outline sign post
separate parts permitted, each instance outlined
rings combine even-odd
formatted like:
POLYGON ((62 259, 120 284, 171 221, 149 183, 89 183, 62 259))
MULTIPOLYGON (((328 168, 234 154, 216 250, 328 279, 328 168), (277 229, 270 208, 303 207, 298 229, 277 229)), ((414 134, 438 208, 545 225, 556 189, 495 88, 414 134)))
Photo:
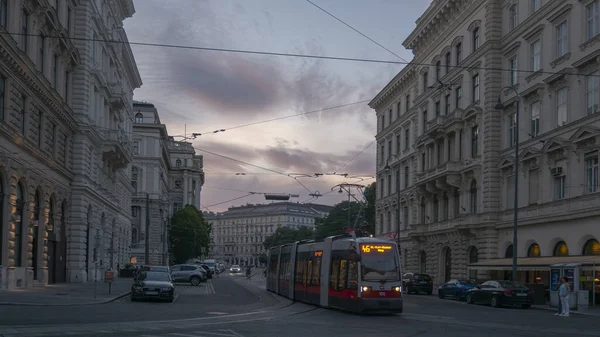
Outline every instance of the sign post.
POLYGON ((111 270, 106 270, 104 274, 104 279, 105 283, 108 283, 108 293, 111 294, 111 288, 113 280, 114 272, 111 270))

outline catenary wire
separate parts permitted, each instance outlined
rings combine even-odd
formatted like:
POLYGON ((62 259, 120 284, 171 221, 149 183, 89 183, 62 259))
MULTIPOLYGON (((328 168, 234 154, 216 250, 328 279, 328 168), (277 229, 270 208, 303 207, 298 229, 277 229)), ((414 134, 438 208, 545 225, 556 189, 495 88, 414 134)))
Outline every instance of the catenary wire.
MULTIPOLYGON (((70 37, 69 39, 77 41, 85 41, 144 46, 167 48, 209 51, 260 55, 298 58, 319 59, 368 63, 387 64, 409 65, 418 66, 437 66, 434 64, 423 62, 412 62, 359 58, 343 57, 303 54, 285 53, 262 51, 257 51, 238 49, 232 49, 208 47, 179 45, 155 43, 141 42, 124 41, 101 39, 86 38, 70 37)), ((556 72, 537 70, 539 71, 493 67, 478 67, 455 65, 451 65, 447 67, 468 70, 500 71, 509 72, 545 74, 550 75, 580 75, 590 77, 600 77, 600 74, 567 73, 560 71, 554 71, 556 72)), ((39 37, 39 34, 11 33, 3 31, 0 34, 7 34, 19 36, 26 36, 39 37)), ((62 36, 44 35, 47 38, 56 38, 65 39, 62 36)))
POLYGON ((364 148, 349 160, 341 166, 338 170, 334 171, 334 174, 338 172, 344 168, 355 159, 363 153, 369 148, 377 141, 375 140, 374 140, 370 143, 364 148))
POLYGON ((330 12, 321 7, 312 1, 310 0, 305 0, 309 3, 315 7, 322 11, 336 20, 354 31, 367 39, 383 49, 387 51, 401 60, 408 63, 410 62, 397 54, 376 41, 363 33, 349 24, 339 18, 330 12))

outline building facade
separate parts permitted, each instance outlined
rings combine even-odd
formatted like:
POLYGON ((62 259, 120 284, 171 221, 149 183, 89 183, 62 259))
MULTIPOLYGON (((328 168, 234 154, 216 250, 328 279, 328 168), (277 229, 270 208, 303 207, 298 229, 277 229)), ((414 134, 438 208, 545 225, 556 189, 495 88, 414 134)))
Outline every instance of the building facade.
POLYGON ((0 289, 23 287, 64 281, 66 277, 67 247, 66 213, 70 202, 70 185, 74 178, 72 149, 73 139, 78 129, 77 121, 73 118, 75 108, 72 83, 72 72, 81 63, 80 52, 72 43, 76 2, 64 1, 57 5, 51 1, 49 6, 44 6, 38 1, 18 1, 0 1, 0 119, 0 289))
POLYGON ((68 278, 71 282, 83 282, 103 277, 103 270, 124 266, 129 261, 131 238, 131 198, 133 191, 130 180, 131 165, 133 160, 132 144, 133 106, 133 90, 143 85, 123 26, 123 21, 135 13, 132 0, 119 1, 84 1, 74 10, 74 30, 77 40, 73 42, 79 51, 81 62, 73 71, 73 98, 74 114, 78 121, 79 129, 72 142, 74 180, 71 185, 71 193, 69 214, 67 218, 68 236, 67 262, 68 278), (116 40, 124 43, 106 43, 110 40, 116 40))
POLYGON ((316 219, 325 217, 332 208, 331 206, 312 204, 302 204, 290 202, 280 202, 270 204, 254 205, 250 204, 245 206, 233 207, 222 213, 205 213, 204 217, 211 227, 211 239, 212 243, 210 257, 228 264, 250 265, 259 266, 259 256, 266 252, 263 243, 266 238, 271 235, 280 227, 298 228, 302 226, 314 228, 316 219))
MULTIPOLYGON (((507 266, 476 268, 484 260, 512 258, 512 228, 514 192, 518 188, 518 257, 555 257, 600 255, 598 156, 600 140, 600 43, 600 1, 553 0, 511 1, 499 0, 436 0, 417 21, 415 29, 404 42, 405 47, 413 51, 414 59, 369 103, 378 116, 377 191, 377 235, 384 237, 399 230, 404 271, 429 273, 438 285, 454 278, 487 278, 507 266), (517 133, 519 137, 518 170, 514 170, 517 133), (495 108, 500 95, 504 106, 501 110, 495 108), (519 174, 519 185, 514 185, 514 174, 519 174), (517 101, 520 108, 516 115, 517 101)), ((547 275, 523 266, 518 276, 524 282, 541 281, 548 284, 547 275)))

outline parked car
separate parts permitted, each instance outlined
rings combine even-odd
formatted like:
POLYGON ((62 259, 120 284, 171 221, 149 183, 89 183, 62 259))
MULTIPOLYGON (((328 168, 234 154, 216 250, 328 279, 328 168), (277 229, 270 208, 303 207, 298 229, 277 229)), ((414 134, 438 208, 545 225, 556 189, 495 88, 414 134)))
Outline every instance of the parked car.
POLYGON ((416 293, 414 294, 425 293, 431 295, 433 291, 433 281, 430 275, 417 273, 408 273, 403 276, 403 280, 404 288, 407 293, 416 293))
POLYGON ((207 282, 207 273, 201 265, 191 264, 182 264, 180 265, 175 265, 171 267, 171 276, 174 282, 188 282, 194 286, 198 286, 202 282, 207 282))
POLYGON ((438 298, 443 299, 449 297, 454 298, 458 300, 465 300, 467 295, 468 291, 476 286, 475 282, 471 280, 460 280, 454 279, 447 282, 438 288, 438 298))
POLYGON ((530 308, 534 301, 534 292, 522 283, 516 281, 494 280, 489 280, 469 290, 466 295, 466 299, 467 303, 471 304, 475 303, 492 305, 492 307, 511 306, 519 306, 524 309, 530 308))
POLYGON ((152 271, 143 271, 133 282, 131 290, 131 301, 135 301, 139 299, 157 299, 166 300, 170 302, 174 302, 175 292, 175 287, 172 279, 169 273, 152 271))

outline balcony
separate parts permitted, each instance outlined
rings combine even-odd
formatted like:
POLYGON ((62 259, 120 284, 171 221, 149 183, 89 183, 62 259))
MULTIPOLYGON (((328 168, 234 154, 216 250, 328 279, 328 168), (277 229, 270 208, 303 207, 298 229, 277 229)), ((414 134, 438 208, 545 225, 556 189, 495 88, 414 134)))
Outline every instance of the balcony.
POLYGON ((125 98, 125 93, 121 84, 117 82, 115 83, 110 83, 108 87, 109 89, 110 95, 110 99, 109 101, 113 109, 117 110, 121 110, 122 109, 126 106, 125 98))
POLYGON ((108 162, 115 170, 124 168, 133 161, 132 143, 123 130, 112 130, 102 130, 99 132, 102 136, 103 140, 102 142, 103 160, 108 162))
POLYGON ((433 168, 425 171, 417 175, 417 184, 423 184, 423 188, 430 192, 434 193, 436 189, 447 190, 452 186, 459 186, 462 178, 461 171, 463 165, 459 162, 450 161, 433 168))

